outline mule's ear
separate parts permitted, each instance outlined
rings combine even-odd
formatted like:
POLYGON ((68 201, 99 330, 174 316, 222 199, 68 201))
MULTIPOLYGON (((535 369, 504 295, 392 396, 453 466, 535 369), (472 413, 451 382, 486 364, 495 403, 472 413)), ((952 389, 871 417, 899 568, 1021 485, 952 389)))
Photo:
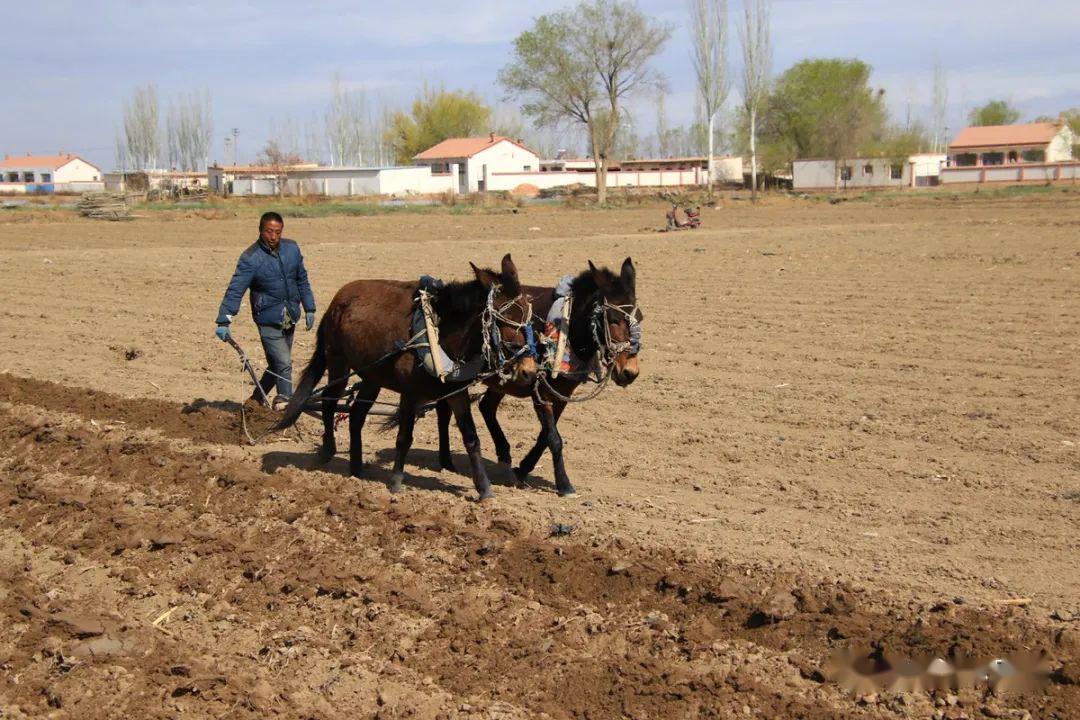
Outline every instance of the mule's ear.
POLYGON ((502 274, 507 278, 518 279, 518 271, 516 266, 512 259, 511 254, 507 253, 502 259, 501 267, 502 269, 502 274))
POLYGON ((477 267, 474 263, 470 262, 470 265, 478 281, 486 288, 487 288, 499 280, 496 275, 489 270, 477 267))
POLYGON ((598 288, 604 291, 610 290, 611 283, 606 273, 595 266, 591 260, 589 260, 588 264, 590 272, 598 288))
POLYGON ((627 257, 622 265, 621 272, 621 281, 624 287, 631 293, 636 293, 636 270, 630 257, 627 257))

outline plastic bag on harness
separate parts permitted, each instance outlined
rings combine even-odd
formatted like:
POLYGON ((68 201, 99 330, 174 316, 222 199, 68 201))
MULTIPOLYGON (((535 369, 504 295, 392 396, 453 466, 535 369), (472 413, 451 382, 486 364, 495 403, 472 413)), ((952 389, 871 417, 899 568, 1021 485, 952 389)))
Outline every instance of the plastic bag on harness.
POLYGON ((421 294, 418 298, 412 317, 410 330, 413 338, 417 341, 415 351, 418 359, 429 374, 444 381, 459 382, 472 380, 481 372, 483 365, 483 357, 479 356, 466 362, 459 362, 452 359, 439 344, 438 319, 429 303, 423 298, 425 293, 429 296, 438 292, 445 285, 442 281, 426 275, 420 278, 419 290, 421 294), (427 332, 430 325, 431 333, 427 332))

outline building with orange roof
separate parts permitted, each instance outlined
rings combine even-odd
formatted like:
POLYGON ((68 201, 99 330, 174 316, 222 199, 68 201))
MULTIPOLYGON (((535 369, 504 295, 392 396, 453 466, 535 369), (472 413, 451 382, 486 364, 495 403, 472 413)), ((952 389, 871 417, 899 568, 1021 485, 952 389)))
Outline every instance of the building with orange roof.
POLYGON ((1075 180, 1080 178, 1080 163, 1073 157, 1073 147, 1078 139, 1064 121, 994 126, 978 126, 966 128, 950 144, 948 150, 948 166, 941 171, 941 183, 1032 182, 1051 182, 1059 180, 1075 180))
POLYGON ((100 169, 75 154, 61 152, 55 155, 5 155, 0 164, 0 193, 13 194, 99 191, 103 189, 103 175, 100 169))
POLYGON ((1025 124, 967 127, 949 144, 949 165, 956 167, 993 166, 1026 163, 1064 162, 1073 160, 1072 147, 1076 140, 1067 123, 1039 122, 1025 124))
POLYGON ((492 191, 492 175, 498 174, 539 172, 540 168, 540 156, 520 141, 491 133, 485 137, 453 138, 447 139, 413 157, 414 165, 429 166, 433 175, 448 174, 456 178, 456 191, 462 193, 492 191))

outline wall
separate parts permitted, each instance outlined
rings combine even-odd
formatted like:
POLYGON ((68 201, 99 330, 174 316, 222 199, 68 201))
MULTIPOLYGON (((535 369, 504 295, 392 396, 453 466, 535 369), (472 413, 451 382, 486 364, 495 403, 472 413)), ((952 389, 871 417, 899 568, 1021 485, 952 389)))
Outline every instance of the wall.
MULTIPOLYGON (((484 168, 486 164, 489 183, 493 182, 489 177, 495 173, 526 172, 525 168, 529 167, 533 171, 539 171, 540 160, 537 155, 511 142, 503 141, 475 155, 466 161, 468 188, 469 193, 479 191, 480 181, 484 180, 484 168)), ((485 187, 485 190, 500 189, 493 187, 485 187)))
POLYGON ((103 181, 103 175, 99 169, 79 158, 73 158, 71 161, 56 170, 53 179, 55 183, 88 182, 103 181))
MULTIPOLYGON (((489 175, 491 190, 511 191, 523 184, 530 184, 542 189, 579 184, 591 187, 596 187, 595 172, 541 172, 523 173, 497 173, 489 175)), ((607 187, 669 187, 698 185, 703 183, 703 171, 687 170, 680 171, 670 170, 668 171, 643 171, 609 172, 607 178, 607 187)))
MULTIPOLYGON (((901 178, 893 178, 891 174, 891 160, 883 158, 857 158, 845 161, 852 169, 852 177, 846 181, 841 180, 840 185, 842 189, 900 188, 912 186, 912 170, 916 177, 939 177, 941 166, 947 156, 943 154, 920 154, 911 156, 903 164, 901 178), (864 167, 868 164, 873 168, 872 174, 865 174, 864 167)), ((827 159, 796 160, 793 164, 793 189, 798 190, 830 190, 836 188, 836 161, 827 159)))
POLYGON ((1072 151, 1072 147, 1076 142, 1075 136, 1068 126, 1064 126, 1060 132, 1056 135, 1049 145, 1047 150, 1046 157, 1047 162, 1060 162, 1073 160, 1072 151))
POLYGON ((941 171, 941 183, 948 184, 1005 182, 1015 183, 1024 182, 1050 182, 1058 180, 1073 181, 1080 180, 1080 161, 1062 163, 1031 163, 971 168, 946 168, 941 171))
POLYGON ((793 164, 793 189, 802 190, 826 188, 832 188, 835 184, 835 173, 836 163, 832 160, 796 160, 793 164))

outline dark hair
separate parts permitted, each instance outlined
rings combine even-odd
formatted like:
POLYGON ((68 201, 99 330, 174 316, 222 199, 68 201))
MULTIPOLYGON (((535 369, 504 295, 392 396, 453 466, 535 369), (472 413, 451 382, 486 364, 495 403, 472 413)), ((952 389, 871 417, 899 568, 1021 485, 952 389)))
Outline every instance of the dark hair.
POLYGON ((282 217, 278 212, 269 211, 262 214, 259 224, 259 229, 261 232, 264 228, 266 223, 271 221, 275 221, 283 226, 284 222, 282 217))

